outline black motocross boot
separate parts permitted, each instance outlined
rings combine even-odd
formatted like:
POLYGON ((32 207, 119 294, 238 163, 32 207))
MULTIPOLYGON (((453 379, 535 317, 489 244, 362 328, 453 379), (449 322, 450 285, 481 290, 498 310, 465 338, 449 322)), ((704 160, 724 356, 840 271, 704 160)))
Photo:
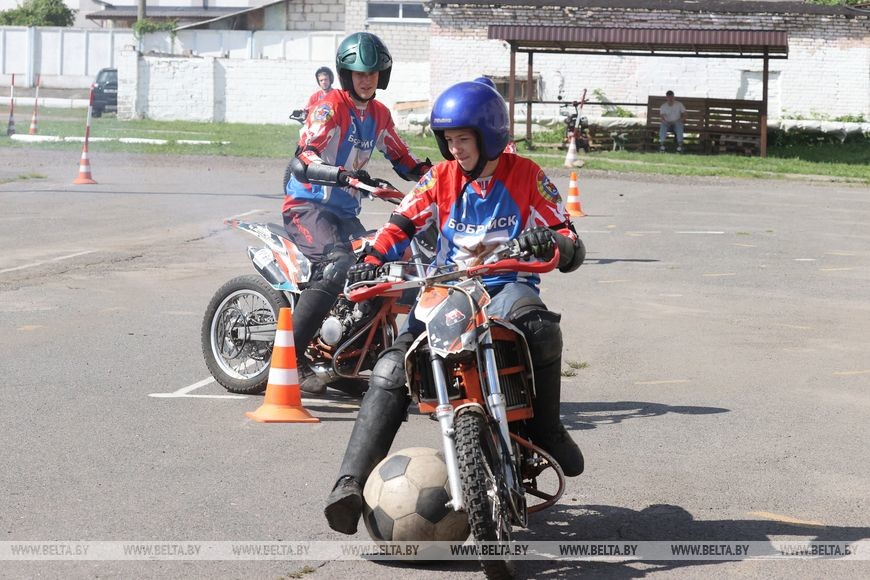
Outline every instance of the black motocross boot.
POLYGON ((410 399, 404 386, 404 354, 410 344, 409 335, 401 335, 393 347, 384 352, 373 370, 370 387, 364 397, 341 465, 339 478, 328 498, 324 512, 329 525, 333 530, 350 535, 355 534, 362 511, 363 502, 362 489, 371 471, 387 455, 396 433, 405 417, 410 399))
POLYGON ((561 422, 560 411, 561 356, 557 360, 544 366, 534 368, 536 395, 533 401, 534 416, 529 425, 532 442, 551 454, 561 467, 565 475, 571 477, 580 475, 584 469, 584 461, 581 451, 561 422))
POLYGON ((337 299, 337 295, 319 288, 308 288, 301 293, 293 311, 293 329, 297 358, 301 358, 310 343, 322 324, 324 319, 337 299))
POLYGON ((338 297, 320 288, 309 288, 302 292, 293 311, 293 326, 297 365, 300 379, 301 389, 307 393, 320 394, 325 391, 325 384, 312 375, 305 352, 313 339, 336 300, 338 297))

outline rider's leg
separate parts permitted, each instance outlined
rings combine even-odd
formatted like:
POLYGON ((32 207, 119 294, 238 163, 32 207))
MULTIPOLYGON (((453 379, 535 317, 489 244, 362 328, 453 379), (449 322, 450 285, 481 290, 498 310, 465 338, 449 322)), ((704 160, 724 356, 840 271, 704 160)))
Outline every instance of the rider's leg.
POLYGON ((339 478, 328 498, 324 513, 331 528, 345 534, 356 534, 363 503, 362 489, 371 471, 387 454, 401 423, 405 418, 410 400, 405 382, 404 356, 414 339, 415 334, 407 332, 398 336, 392 347, 382 353, 372 372, 369 388, 364 397, 339 471, 339 478))
POLYGON ((489 310, 490 314, 497 314, 507 306, 507 318, 523 332, 528 344, 532 361, 536 392, 533 401, 534 418, 529 421, 530 434, 533 442, 551 454, 560 465, 567 476, 576 476, 583 472, 584 464, 582 454, 562 423, 560 418, 562 336, 559 324, 560 315, 549 311, 536 293, 523 283, 509 284, 494 298, 489 310))
POLYGON ((358 218, 340 219, 334 214, 312 204, 305 204, 293 208, 284 214, 285 229, 300 251, 313 262, 323 264, 322 276, 301 293, 293 312, 293 324, 295 344, 299 361, 304 365, 304 353, 344 287, 348 271, 355 258, 346 245, 350 238, 361 235, 365 230, 358 218))
POLYGON ((354 260, 353 254, 342 248, 336 248, 326 258, 321 279, 313 283, 301 293, 293 313, 293 325, 295 344, 298 353, 304 353, 331 308, 344 287, 348 271, 354 260))

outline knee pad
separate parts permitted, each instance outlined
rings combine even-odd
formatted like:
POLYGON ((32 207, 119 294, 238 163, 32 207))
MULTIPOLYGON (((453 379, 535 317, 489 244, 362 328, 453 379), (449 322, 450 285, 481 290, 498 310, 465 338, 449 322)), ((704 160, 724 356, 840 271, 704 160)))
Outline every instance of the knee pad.
POLYGON ((323 269, 321 279, 313 285, 331 294, 338 295, 344 288, 347 277, 348 270, 354 261, 353 255, 346 251, 340 250, 333 250, 327 257, 325 261, 327 262, 323 269))
POLYGON ((511 322, 523 332, 527 342, 532 360, 532 364, 537 367, 553 363, 561 358, 563 345, 562 336, 559 322, 561 317, 559 314, 540 308, 521 308, 517 314, 511 318, 511 322))
POLYGON ((378 360, 373 368, 369 383, 371 389, 378 389, 402 395, 407 398, 406 378, 404 360, 405 351, 397 348, 392 348, 384 352, 378 360))

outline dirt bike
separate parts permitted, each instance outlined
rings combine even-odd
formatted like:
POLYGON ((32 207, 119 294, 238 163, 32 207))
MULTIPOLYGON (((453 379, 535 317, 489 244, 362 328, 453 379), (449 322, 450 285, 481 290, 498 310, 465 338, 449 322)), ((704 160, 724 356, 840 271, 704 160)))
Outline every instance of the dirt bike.
MULTIPOLYGON (((282 225, 226 220, 226 224, 257 237, 264 245, 260 247, 248 247, 248 255, 258 275, 246 275, 233 278, 218 289, 207 306, 201 329, 202 350, 207 367, 217 382, 233 393, 252 394, 262 392, 266 387, 278 313, 281 307, 294 307, 301 292, 314 280, 319 268, 305 257, 288 237, 282 225)), ((373 301, 356 304, 340 296, 304 353, 297 353, 297 357, 305 356, 310 374, 300 377, 302 391, 320 393, 328 386, 355 395, 361 394, 367 388, 368 374, 381 351, 391 345, 397 333, 397 315, 408 312, 413 296, 407 301, 373 301)), ((351 177, 350 186, 368 193, 370 197, 397 204, 405 195, 384 180, 369 179, 367 183, 351 177)), ((422 264, 431 260, 431 242, 415 239, 408 254, 412 262, 422 264)), ((353 252, 359 257, 376 232, 372 231, 351 242, 353 252)))
POLYGON ((560 115, 564 116, 565 134, 563 145, 569 149, 572 139, 577 150, 583 149, 587 153, 589 152, 592 144, 591 140, 590 125, 587 117, 581 115, 586 95, 585 88, 580 101, 574 101, 560 105, 560 115), (573 107, 573 112, 570 111, 569 107, 573 107))
MULTIPOLYGON (((559 262, 558 250, 549 262, 529 261, 515 243, 497 250, 489 261, 461 269, 439 269, 421 279, 399 262, 386 264, 377 279, 352 285, 346 291, 350 300, 363 301, 378 297, 395 301, 407 288, 422 288, 414 315, 426 325, 426 332, 416 339, 405 358, 407 380, 420 411, 438 419, 452 500, 448 505, 454 510, 467 512, 475 543, 509 543, 514 525, 526 527, 528 514, 550 507, 563 495, 565 480, 561 467, 549 454, 528 440, 526 421, 533 416, 534 376, 528 347, 523 333, 507 321, 486 314, 490 297, 480 277, 498 272, 544 272, 553 270, 559 262), (539 484, 539 478, 556 490, 546 492, 539 484), (527 495, 544 500, 531 506, 527 502, 527 495)), ((507 559, 481 559, 481 564, 489 579, 512 577, 513 563, 507 559)))

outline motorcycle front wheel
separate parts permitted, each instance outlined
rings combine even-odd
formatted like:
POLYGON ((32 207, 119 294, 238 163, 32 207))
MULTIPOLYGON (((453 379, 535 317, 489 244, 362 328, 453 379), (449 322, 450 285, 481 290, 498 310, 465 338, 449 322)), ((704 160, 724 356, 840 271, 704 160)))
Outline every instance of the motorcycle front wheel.
MULTIPOLYGON (((456 452, 466 508, 473 537, 476 542, 489 542, 510 543, 512 526, 502 465, 502 457, 493 432, 482 414, 470 411, 459 415, 454 422, 456 452)), ((508 559, 502 560, 481 559, 480 562, 488 579, 493 580, 509 579, 514 577, 514 563, 508 559)))
POLYGON ((284 295, 275 289, 259 276, 248 275, 235 278, 224 284, 213 296, 206 310, 201 329, 201 342, 203 355, 208 369, 217 382, 233 393, 246 394, 256 394, 264 391, 268 380, 269 366, 277 323, 279 309, 290 306, 284 295))

